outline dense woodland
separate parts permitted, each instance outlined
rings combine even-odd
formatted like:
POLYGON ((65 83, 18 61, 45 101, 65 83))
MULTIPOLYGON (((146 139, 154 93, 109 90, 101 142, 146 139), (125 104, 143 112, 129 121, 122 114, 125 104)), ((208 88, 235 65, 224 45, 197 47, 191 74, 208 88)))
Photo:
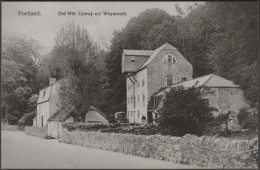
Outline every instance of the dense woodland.
POLYGON ((257 63, 258 55, 258 32, 259 10, 257 2, 206 2, 189 8, 189 11, 183 11, 178 5, 174 6, 178 12, 178 16, 171 16, 166 11, 159 9, 149 9, 130 19, 125 27, 114 32, 114 36, 108 50, 100 49, 98 45, 92 41, 91 37, 86 30, 78 25, 70 24, 66 25, 60 29, 55 38, 56 43, 51 52, 43 56, 38 55, 40 47, 34 40, 24 37, 14 37, 3 40, 1 99, 2 118, 8 118, 9 123, 15 124, 24 115, 34 113, 36 108, 35 104, 39 90, 48 85, 48 77, 54 77, 60 80, 65 80, 61 89, 62 103, 73 110, 72 114, 79 120, 89 105, 95 105, 105 112, 112 114, 118 111, 126 111, 126 85, 125 76, 121 72, 121 57, 123 49, 137 49, 154 50, 166 42, 176 47, 193 66, 194 71, 193 78, 211 73, 214 73, 229 79, 240 85, 245 92, 246 97, 251 103, 253 108, 258 105, 258 67, 257 63))

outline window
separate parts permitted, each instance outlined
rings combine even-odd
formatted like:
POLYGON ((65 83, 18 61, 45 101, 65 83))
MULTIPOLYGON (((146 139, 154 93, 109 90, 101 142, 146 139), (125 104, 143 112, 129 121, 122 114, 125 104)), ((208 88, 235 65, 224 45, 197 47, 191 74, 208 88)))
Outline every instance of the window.
POLYGON ((154 97, 154 108, 157 108, 158 107, 160 102, 161 102, 162 98, 162 96, 156 96, 158 97, 154 97))
POLYGON ((163 62, 164 63, 177 63, 177 61, 175 57, 173 55, 169 54, 165 56, 164 55, 163 62))
POLYGON ((173 83, 173 77, 167 77, 166 80, 166 86, 171 86, 173 83))
POLYGON ((137 98, 138 100, 139 103, 139 94, 137 98))
POLYGON ((42 128, 44 123, 43 124, 44 119, 43 121, 43 116, 41 116, 41 121, 42 119, 41 124, 42 122, 42 128))
POLYGON ((133 115, 133 111, 131 111, 131 118, 133 115))
POLYGON ((43 98, 44 98, 46 91, 45 89, 43 92, 43 98))
POLYGON ((167 57, 167 61, 168 63, 172 63, 173 59, 172 56, 168 55, 167 57))
POLYGON ((140 82, 138 80, 138 87, 140 87, 140 82))
POLYGON ((172 85, 174 81, 174 77, 171 75, 166 75, 168 76, 163 76, 163 79, 165 79, 166 86, 171 86, 172 85))
POLYGON ((186 77, 182 77, 181 81, 183 82, 187 80, 187 78, 186 77))
POLYGON ((180 82, 179 79, 180 81, 179 77, 173 77, 173 84, 180 83, 180 82))
POLYGON ((176 77, 171 75, 166 75, 168 76, 163 76, 163 79, 165 79, 165 82, 166 86, 170 86, 174 84, 180 83, 181 81, 180 77, 176 77))
POLYGON ((230 107, 230 93, 229 88, 219 88, 218 91, 218 97, 219 95, 218 100, 218 105, 220 109, 229 109, 230 107))
POLYGON ((138 120, 140 117, 140 109, 139 111, 138 109, 137 114, 138 120))
POLYGON ((142 86, 144 86, 145 82, 144 78, 142 81, 142 86))
POLYGON ((141 95, 143 96, 143 102, 145 102, 145 94, 141 95))
POLYGON ((135 56, 131 56, 131 60, 130 58, 131 62, 133 62, 135 61, 135 56))

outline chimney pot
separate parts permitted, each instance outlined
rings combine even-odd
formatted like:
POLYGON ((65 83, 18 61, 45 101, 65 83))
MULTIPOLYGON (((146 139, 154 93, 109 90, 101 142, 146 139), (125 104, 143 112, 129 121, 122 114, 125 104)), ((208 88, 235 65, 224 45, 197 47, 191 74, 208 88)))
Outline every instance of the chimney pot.
POLYGON ((56 78, 49 78, 49 85, 51 85, 55 83, 56 82, 56 78))

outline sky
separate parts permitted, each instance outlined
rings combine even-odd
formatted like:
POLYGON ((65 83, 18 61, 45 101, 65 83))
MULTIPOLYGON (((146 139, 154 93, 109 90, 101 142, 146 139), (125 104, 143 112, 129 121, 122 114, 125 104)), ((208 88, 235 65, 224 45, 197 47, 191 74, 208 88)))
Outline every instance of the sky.
POLYGON ((176 15, 175 4, 177 4, 185 10, 191 5, 192 7, 195 2, 156 2, 151 2, 2 2, 2 37, 16 36, 25 35, 25 36, 36 40, 42 48, 40 52, 41 54, 45 54, 51 51, 51 50, 55 44, 55 38, 60 28, 65 24, 72 23, 78 24, 88 30, 90 37, 92 37, 94 41, 103 46, 110 45, 110 42, 113 37, 113 32, 116 30, 120 30, 125 27, 130 18, 137 16, 141 12, 147 9, 158 8, 165 10, 171 15, 176 15), (119 16, 107 16, 103 15, 103 12, 125 12, 127 15, 119 16), (24 16, 20 13, 25 13, 29 11, 36 12, 40 12, 41 16, 24 16), (59 15, 59 12, 76 12, 77 16, 59 15), (93 12, 92 16, 80 16, 78 12, 93 12), (101 12, 102 15, 96 16, 94 14, 96 12, 101 12))

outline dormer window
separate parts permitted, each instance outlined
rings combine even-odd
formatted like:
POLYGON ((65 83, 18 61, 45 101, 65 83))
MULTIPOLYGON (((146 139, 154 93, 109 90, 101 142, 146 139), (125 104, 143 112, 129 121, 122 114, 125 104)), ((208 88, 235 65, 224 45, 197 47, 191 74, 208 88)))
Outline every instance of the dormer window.
POLYGON ((130 60, 132 61, 130 62, 134 62, 135 60, 135 56, 131 56, 130 60))
POLYGON ((177 61, 175 57, 173 55, 169 54, 165 56, 164 55, 163 62, 164 63, 177 63, 177 61))

